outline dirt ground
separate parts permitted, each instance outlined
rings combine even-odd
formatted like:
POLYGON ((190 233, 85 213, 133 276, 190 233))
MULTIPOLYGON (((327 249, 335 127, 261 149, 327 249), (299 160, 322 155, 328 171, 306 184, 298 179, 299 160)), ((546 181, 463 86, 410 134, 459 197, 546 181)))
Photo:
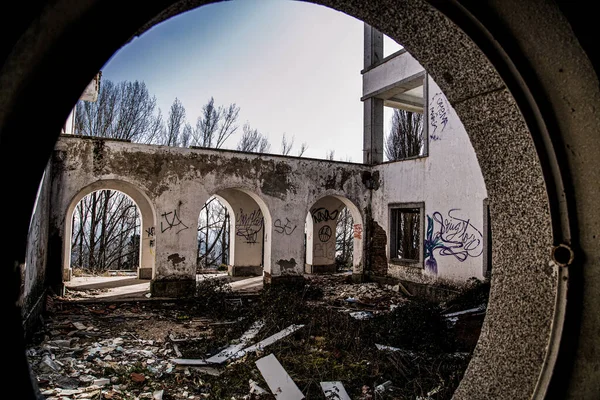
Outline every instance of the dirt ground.
POLYGON ((234 291, 227 279, 207 279, 199 282, 197 296, 187 299, 153 299, 145 296, 115 300, 94 298, 103 292, 89 287, 87 295, 68 292, 64 297, 50 297, 39 331, 31 337, 27 354, 42 395, 47 399, 244 399, 275 398, 273 390, 257 366, 256 361, 273 354, 305 399, 343 398, 324 395, 321 382, 336 382, 345 389, 350 399, 405 399, 420 400, 449 399, 462 378, 479 334, 487 300, 486 286, 479 284, 452 303, 438 305, 407 296, 398 286, 382 286, 376 283, 352 284, 347 274, 306 277, 303 282, 248 291, 234 291), (279 339, 252 349, 247 348, 274 335, 279 339), (214 362, 214 356, 228 350, 220 362, 214 362), (286 336, 277 334, 291 327, 295 329, 286 336))

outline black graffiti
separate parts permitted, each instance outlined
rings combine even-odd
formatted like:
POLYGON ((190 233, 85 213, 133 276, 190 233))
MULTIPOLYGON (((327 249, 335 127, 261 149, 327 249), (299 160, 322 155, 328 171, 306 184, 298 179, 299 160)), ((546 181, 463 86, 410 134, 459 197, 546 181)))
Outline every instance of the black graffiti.
POLYGON ((175 234, 177 234, 183 230, 190 228, 183 223, 177 214, 177 210, 162 214, 165 223, 163 226, 163 221, 161 221, 161 234, 169 230, 174 228, 179 227, 175 234))
POLYGON ((433 129, 430 136, 431 140, 441 140, 441 136, 435 135, 442 132, 446 127, 449 121, 448 108, 445 99, 441 93, 437 93, 433 96, 432 103, 433 104, 430 108, 430 124, 432 125, 433 129))
POLYGON ((240 236, 245 238, 246 243, 251 244, 257 243, 258 233, 262 230, 263 226, 263 218, 261 213, 258 209, 249 214, 245 213, 241 207, 240 211, 237 216, 236 221, 236 235, 240 236))
POLYGON ((155 234, 155 229, 154 227, 150 227, 145 230, 147 234, 148 237, 153 237, 155 234))
POLYGON ((291 221, 287 218, 286 217, 286 222, 284 225, 280 219, 275 220, 274 223, 274 227, 275 231, 281 234, 291 235, 295 230, 297 227, 297 225, 293 225, 293 228, 291 221))
POLYGON ((318 233, 319 240, 322 242, 328 242, 332 235, 332 230, 330 226, 326 225, 322 227, 321 227, 318 233))
POLYGON ((336 219, 338 215, 338 210, 335 210, 330 213, 327 209, 326 209, 322 207, 316 209, 312 212, 313 222, 316 223, 323 222, 331 220, 336 220, 336 219))
POLYGON ((155 246, 155 239, 154 241, 153 239, 149 241, 149 247, 151 247, 151 248, 155 246))

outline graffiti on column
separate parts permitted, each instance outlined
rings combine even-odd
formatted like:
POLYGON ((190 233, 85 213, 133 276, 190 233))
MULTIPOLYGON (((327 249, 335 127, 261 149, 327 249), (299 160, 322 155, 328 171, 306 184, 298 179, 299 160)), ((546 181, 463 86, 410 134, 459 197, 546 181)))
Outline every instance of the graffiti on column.
POLYGON ((263 226, 263 218, 261 213, 259 209, 254 210, 250 213, 245 213, 241 207, 240 211, 236 217, 236 235, 244 238, 245 242, 248 244, 253 244, 257 243, 258 233, 262 230, 263 226))
POLYGON ((454 256, 458 261, 463 262, 470 257, 479 257, 483 252, 483 236, 481 232, 471 224, 470 219, 462 218, 458 216, 459 209, 450 209, 445 219, 440 212, 434 212, 432 216, 427 215, 427 229, 426 238, 424 242, 425 252, 425 266, 427 271, 437 274, 437 261, 434 255, 434 251, 438 250, 439 256, 454 256))
POLYGON ((282 219, 278 219, 274 221, 274 230, 279 233, 281 234, 290 235, 294 232, 297 227, 297 225, 293 225, 291 221, 287 218, 286 219, 285 225, 281 220, 282 219))
POLYGON ((155 227, 150 227, 145 230, 147 234, 148 239, 149 238, 154 236, 155 234, 155 227))
POLYGON ((325 222, 331 220, 336 220, 336 219, 338 215, 338 210, 335 210, 331 212, 328 210, 322 207, 321 207, 312 211, 312 216, 314 224, 315 223, 325 222))
POLYGON ((315 243, 314 248, 314 256, 316 257, 325 258, 331 260, 335 259, 335 242, 331 241, 332 242, 315 243))
POLYGON ((431 131, 429 136, 432 141, 442 140, 440 134, 444 131, 447 126, 449 122, 449 106, 445 97, 442 93, 436 93, 432 98, 431 105, 429 111, 429 115, 430 123, 433 129, 431 131))
POLYGON ((183 223, 177 213, 176 208, 174 211, 162 214, 163 221, 161 221, 161 234, 172 229, 175 229, 177 234, 183 230, 190 228, 183 223))
POLYGON ((322 242, 328 242, 332 235, 332 230, 330 226, 326 225, 322 227, 321 227, 318 233, 319 240, 322 242))
POLYGON ((355 239, 361 239, 362 237, 362 225, 360 224, 354 224, 353 227, 353 235, 355 239))

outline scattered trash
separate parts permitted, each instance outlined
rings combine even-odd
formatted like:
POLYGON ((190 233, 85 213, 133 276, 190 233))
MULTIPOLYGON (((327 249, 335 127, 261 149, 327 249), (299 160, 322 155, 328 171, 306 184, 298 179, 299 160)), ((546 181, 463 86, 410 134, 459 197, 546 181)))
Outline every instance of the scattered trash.
POLYGON ((377 344, 376 345, 377 349, 381 350, 394 351, 401 351, 401 349, 399 348, 394 347, 385 345, 377 344))
POLYGON ((347 400, 351 400, 344 387, 342 382, 336 381, 332 381, 330 382, 321 382, 320 384, 326 399, 347 400))
POLYGON ((257 367, 261 373, 272 393, 277 399, 286 400, 300 400, 305 398, 305 397, 273 354, 269 354, 269 355, 260 359, 255 362, 257 367))
POLYGON ((158 391, 154 391, 152 397, 153 400, 162 400, 163 398, 164 390, 156 390, 158 391))
POLYGON ((142 374, 134 372, 132 372, 130 376, 133 381, 136 382, 141 383, 145 381, 146 377, 142 374))
POLYGON ((364 320, 369 319, 374 317, 373 313, 372 312, 364 311, 356 311, 358 312, 353 312, 349 313, 350 316, 356 319, 360 320, 364 320))
POLYGON ((239 340, 239 343, 229 346, 217 354, 207 359, 207 362, 216 364, 220 364, 226 361, 246 346, 247 346, 248 342, 254 338, 262 328, 264 325, 264 321, 256 321, 242 336, 239 340))
POLYGON ((250 390, 250 394, 260 395, 264 394, 268 394, 268 392, 266 390, 259 386, 257 382, 251 379, 249 380, 250 390))
POLYGON ((305 325, 298 325, 294 324, 289 326, 283 330, 255 344, 244 349, 239 351, 231 357, 232 360, 240 358, 249 353, 263 350, 267 346, 287 336, 296 331, 305 325))
POLYGON ((388 380, 388 381, 376 386, 375 388, 375 392, 379 394, 384 393, 392 384, 392 382, 388 380))

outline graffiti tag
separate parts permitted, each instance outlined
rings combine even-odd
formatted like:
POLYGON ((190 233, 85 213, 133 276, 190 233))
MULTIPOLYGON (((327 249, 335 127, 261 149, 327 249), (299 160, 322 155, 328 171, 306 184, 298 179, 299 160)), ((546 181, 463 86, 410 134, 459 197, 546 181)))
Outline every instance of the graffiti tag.
POLYGON ((335 255, 335 243, 333 242, 326 242, 324 243, 315 243, 314 248, 314 256, 317 257, 329 259, 329 260, 333 260, 335 255))
POLYGON ((452 209, 448 211, 448 215, 445 219, 440 212, 434 212, 432 216, 427 215, 427 232, 424 245, 426 262, 425 263, 426 269, 430 272, 437 273, 437 262, 434 256, 434 251, 439 249, 439 255, 444 256, 452 255, 461 262, 464 262, 467 258, 480 256, 483 252, 483 236, 481 232, 470 223, 470 219, 464 219, 457 216, 455 213, 461 209, 452 209))
POLYGON ((354 224, 353 227, 353 235, 355 239, 361 239, 362 237, 362 225, 360 224, 354 224))
POLYGON ((177 228, 176 235, 183 230, 190 228, 182 222, 177 213, 177 210, 173 210, 175 211, 161 214, 164 220, 164 225, 162 220, 161 223, 161 234, 171 229, 177 228))
POLYGON ((150 227, 145 230, 147 234, 147 237, 153 237, 155 234, 155 227, 150 227))
POLYGON ((281 234, 290 235, 294 232, 297 227, 297 225, 292 225, 291 221, 287 218, 286 217, 286 221, 285 225, 280 219, 275 220, 274 223, 274 227, 275 231, 281 234))
POLYGON ((262 213, 257 209, 249 214, 244 212, 241 207, 239 212, 236 218, 236 235, 240 236, 245 238, 246 243, 251 244, 257 243, 258 233, 262 230, 263 226, 263 220, 262 213))
POLYGON ((313 222, 316 223, 323 222, 331 220, 336 220, 336 219, 338 215, 338 210, 333 210, 335 211, 330 212, 326 209, 322 207, 313 210, 312 212, 313 222))
POLYGON ((330 226, 326 225, 322 227, 321 227, 318 233, 319 240, 322 242, 328 242, 332 235, 332 230, 330 226))
POLYGON ((433 141, 441 140, 440 134, 444 131, 449 122, 449 109, 447 101, 442 93, 436 93, 432 99, 429 116, 430 118, 430 123, 433 128, 430 135, 430 139, 433 141))

